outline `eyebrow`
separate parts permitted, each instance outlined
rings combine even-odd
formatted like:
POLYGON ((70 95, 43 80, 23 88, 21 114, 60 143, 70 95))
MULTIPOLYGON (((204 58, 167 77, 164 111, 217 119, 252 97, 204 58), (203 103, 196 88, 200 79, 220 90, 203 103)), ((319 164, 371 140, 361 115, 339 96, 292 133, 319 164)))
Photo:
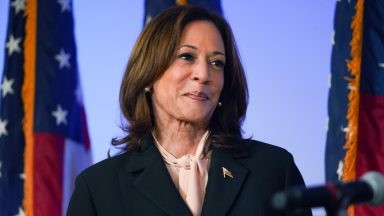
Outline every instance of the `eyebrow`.
MULTIPOLYGON (((192 45, 182 45, 178 47, 178 50, 182 48, 183 47, 185 47, 190 48, 194 50, 198 50, 198 48, 192 45)), ((216 55, 221 55, 225 56, 225 54, 219 51, 213 51, 213 54, 216 55)))

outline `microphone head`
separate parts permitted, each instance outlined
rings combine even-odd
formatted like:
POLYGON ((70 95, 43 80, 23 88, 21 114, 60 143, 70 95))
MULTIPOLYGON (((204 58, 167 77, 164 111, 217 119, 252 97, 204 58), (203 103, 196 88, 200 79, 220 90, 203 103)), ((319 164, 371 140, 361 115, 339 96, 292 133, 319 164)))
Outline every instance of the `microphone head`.
POLYGON ((370 201, 369 204, 375 206, 381 205, 384 204, 384 176, 380 173, 376 171, 372 171, 368 172, 361 177, 360 180, 366 182, 372 189, 373 193, 373 197, 370 201))

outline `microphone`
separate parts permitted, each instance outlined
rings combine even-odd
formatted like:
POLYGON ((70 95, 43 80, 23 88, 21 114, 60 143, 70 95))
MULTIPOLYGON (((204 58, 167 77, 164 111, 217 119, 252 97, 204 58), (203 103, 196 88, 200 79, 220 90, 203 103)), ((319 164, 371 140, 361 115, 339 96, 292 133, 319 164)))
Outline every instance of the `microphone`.
POLYGON ((318 207, 324 207, 330 209, 339 208, 341 204, 345 207, 353 203, 369 202, 367 203, 375 206, 384 204, 384 176, 378 172, 374 171, 370 171, 363 175, 358 181, 344 183, 332 183, 330 182, 323 186, 311 187, 312 188, 298 187, 294 187, 284 192, 277 192, 272 198, 272 207, 278 210, 318 207))

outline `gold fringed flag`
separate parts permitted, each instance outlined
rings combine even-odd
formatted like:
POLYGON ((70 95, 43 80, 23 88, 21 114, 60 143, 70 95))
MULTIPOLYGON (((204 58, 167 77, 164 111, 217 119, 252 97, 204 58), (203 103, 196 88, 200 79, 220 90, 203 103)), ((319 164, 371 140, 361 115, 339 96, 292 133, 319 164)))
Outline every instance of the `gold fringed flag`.
MULTIPOLYGON (((380 0, 341 0, 336 3, 334 42, 332 54, 331 77, 328 108, 329 118, 326 151, 326 175, 327 181, 352 181, 357 180, 365 173, 372 170, 384 173, 384 39, 383 35, 384 29, 384 2, 380 0)), ((384 206, 374 207, 363 204, 351 206, 348 210, 348 215, 365 216, 384 215, 384 206)))
POLYGON ((80 82, 77 69, 76 52, 73 29, 72 5, 70 0, 12 0, 10 4, 4 70, 1 84, 0 129, 0 215, 25 215, 29 216, 50 215, 65 215, 66 210, 72 190, 75 176, 91 163, 91 154, 84 109, 82 101, 80 82))

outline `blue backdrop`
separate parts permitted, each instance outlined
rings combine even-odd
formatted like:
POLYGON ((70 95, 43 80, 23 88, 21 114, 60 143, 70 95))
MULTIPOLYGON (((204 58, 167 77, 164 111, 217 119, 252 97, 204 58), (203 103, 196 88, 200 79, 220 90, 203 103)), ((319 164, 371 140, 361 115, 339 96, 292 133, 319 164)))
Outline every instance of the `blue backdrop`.
MULTIPOLYGON (((245 134, 259 140, 283 147, 291 152, 308 185, 324 183, 324 156, 327 125, 327 102, 330 71, 330 59, 332 44, 335 1, 313 1, 297 0, 288 2, 283 0, 270 1, 222 0, 224 14, 233 28, 246 71, 250 89, 250 100, 247 117, 244 126, 245 134)), ((129 55, 135 40, 142 29, 144 10, 144 0, 133 1, 117 0, 106 3, 106 1, 77 1, 73 2, 73 9, 75 20, 75 33, 78 51, 78 60, 84 100, 87 115, 94 160, 96 162, 106 158, 111 138, 121 135, 119 125, 121 120, 118 105, 118 91, 123 72, 129 55)), ((0 67, 2 72, 5 50, 5 36, 9 2, 4 0, 0 4, 0 67)))

